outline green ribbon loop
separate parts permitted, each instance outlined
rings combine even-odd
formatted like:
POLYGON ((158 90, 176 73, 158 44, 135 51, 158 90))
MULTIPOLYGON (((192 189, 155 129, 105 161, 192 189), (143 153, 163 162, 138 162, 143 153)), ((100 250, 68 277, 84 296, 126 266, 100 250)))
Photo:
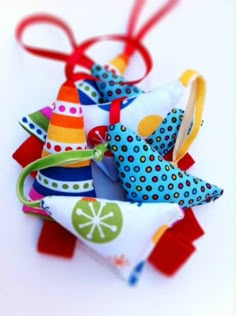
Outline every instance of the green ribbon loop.
POLYGON ((24 184, 27 177, 31 172, 53 167, 72 164, 94 159, 94 160, 101 161, 103 158, 106 151, 107 151, 108 146, 107 142, 103 144, 100 144, 90 150, 71 151, 54 154, 37 160, 31 163, 23 169, 18 179, 16 187, 17 187, 17 195, 20 201, 24 204, 31 207, 39 208, 41 204, 41 200, 31 201, 27 200, 25 196, 24 189, 24 184))

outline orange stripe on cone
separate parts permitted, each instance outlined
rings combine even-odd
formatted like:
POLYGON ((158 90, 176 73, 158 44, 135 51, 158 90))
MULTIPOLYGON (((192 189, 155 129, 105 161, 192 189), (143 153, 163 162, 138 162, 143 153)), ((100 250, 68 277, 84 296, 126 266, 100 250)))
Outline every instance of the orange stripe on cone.
POLYGON ((61 88, 59 91, 58 95, 57 100, 69 102, 74 103, 79 103, 79 98, 78 93, 76 89, 74 84, 69 82, 66 82, 61 88))
POLYGON ((64 115, 53 113, 50 123, 53 125, 68 128, 75 128, 82 129, 84 126, 84 121, 83 117, 76 117, 64 115))

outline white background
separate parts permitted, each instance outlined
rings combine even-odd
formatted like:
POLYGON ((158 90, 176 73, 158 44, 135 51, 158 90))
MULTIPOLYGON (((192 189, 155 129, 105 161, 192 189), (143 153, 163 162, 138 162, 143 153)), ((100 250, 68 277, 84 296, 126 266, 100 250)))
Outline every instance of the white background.
MULTIPOLYGON (((147 79, 140 85, 143 89, 150 89, 176 78, 187 68, 194 68, 203 73, 207 81, 207 96, 204 114, 205 123, 198 138, 190 149, 197 162, 191 172, 224 188, 225 192, 222 198, 211 204, 193 209, 206 234, 196 242, 197 251, 183 268, 172 278, 165 277, 148 265, 137 287, 131 288, 100 264, 96 262, 78 245, 74 258, 70 261, 41 255, 36 252, 36 246, 42 223, 40 219, 24 215, 15 193, 15 183, 21 169, 10 156, 27 135, 17 123, 23 114, 32 112, 50 103, 55 99, 59 86, 64 81, 63 64, 38 58, 24 52, 15 41, 14 31, 18 22, 29 13, 48 12, 62 17, 70 24, 79 42, 94 35, 124 32, 128 17, 133 1, 129 0, 30 0, 0 0, 0 85, 1 107, 0 128, 1 175, 0 184, 1 194, 0 247, 0 316, 77 315, 123 315, 202 316, 235 315, 236 260, 235 171, 235 47, 233 41, 235 37, 234 26, 235 13, 234 0, 182 0, 178 8, 150 33, 145 42, 154 60, 154 69, 147 79)), ((52 28, 33 28, 27 36, 31 43, 49 46, 69 51, 69 47, 64 36, 52 28)), ((102 62, 114 57, 119 50, 119 45, 99 46, 95 54, 93 49, 90 55, 102 62)), ((162 1, 149 0, 140 20, 144 22, 162 1)), ((104 183, 97 188, 98 196, 110 196, 109 183, 105 178, 104 183)), ((142 74, 137 68, 139 60, 136 56, 130 67, 130 79, 142 74)))

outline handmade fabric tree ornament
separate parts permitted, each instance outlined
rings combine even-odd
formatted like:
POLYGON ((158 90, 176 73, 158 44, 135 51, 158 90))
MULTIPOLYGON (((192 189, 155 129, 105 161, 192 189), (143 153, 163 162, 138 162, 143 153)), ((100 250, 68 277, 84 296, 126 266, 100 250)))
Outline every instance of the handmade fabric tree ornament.
MULTIPOLYGON (((49 124, 47 138, 42 153, 42 157, 58 152, 86 149, 87 145, 84 128, 84 121, 82 107, 79 101, 79 97, 76 88, 72 82, 66 82, 60 89, 58 95, 49 124)), ((38 173, 29 194, 30 199, 35 200, 50 195, 72 195, 81 196, 79 195, 94 197, 95 195, 95 191, 92 178, 90 163, 91 162, 87 161, 80 164, 64 167, 62 166, 51 169, 46 169, 38 173)), ((26 212, 36 212, 42 215, 46 215, 44 211, 30 209, 26 205, 23 210, 26 212)))
POLYGON ((37 207, 41 206, 47 214, 63 226, 82 241, 90 248, 95 251, 113 266, 118 271, 120 275, 132 285, 137 283, 146 261, 149 255, 160 238, 168 227, 172 226, 176 222, 183 218, 183 212, 177 204, 163 203, 159 204, 139 203, 133 203, 86 197, 58 196, 50 196, 34 202, 26 200, 24 196, 24 183, 25 179, 30 172, 37 170, 49 170, 62 164, 81 163, 91 158, 101 159, 106 149, 104 145, 100 145, 92 150, 88 150, 74 151, 57 154, 40 159, 27 166, 23 171, 19 178, 17 185, 18 198, 25 204, 31 207, 37 207))

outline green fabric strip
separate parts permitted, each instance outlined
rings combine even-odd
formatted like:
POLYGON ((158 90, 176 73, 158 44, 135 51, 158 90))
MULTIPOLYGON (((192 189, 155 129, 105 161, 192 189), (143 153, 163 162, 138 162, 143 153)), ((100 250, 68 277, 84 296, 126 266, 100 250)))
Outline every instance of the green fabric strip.
POLYGON ((29 118, 33 121, 44 130, 47 131, 48 129, 49 122, 48 118, 43 115, 40 111, 37 111, 29 115, 29 118))

